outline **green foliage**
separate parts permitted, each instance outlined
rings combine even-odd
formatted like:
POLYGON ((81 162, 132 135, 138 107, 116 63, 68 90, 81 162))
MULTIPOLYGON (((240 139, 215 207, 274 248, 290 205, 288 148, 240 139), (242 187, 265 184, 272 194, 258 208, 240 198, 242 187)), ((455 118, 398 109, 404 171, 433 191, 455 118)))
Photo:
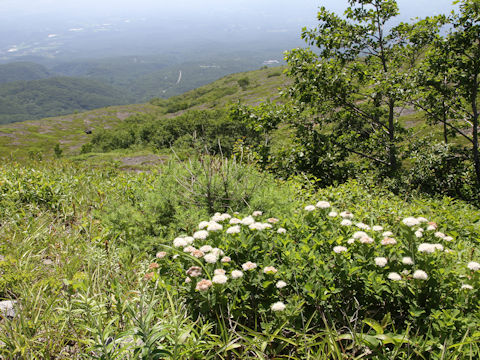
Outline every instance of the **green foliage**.
POLYGON ((125 93, 108 85, 89 79, 81 79, 61 77, 38 80, 13 82, 0 85, 0 123, 7 123, 72 113, 76 110, 83 111, 107 106, 116 105, 127 104, 132 101, 125 93))
POLYGON ((250 81, 248 77, 246 77, 239 79, 237 82, 240 87, 245 91, 248 86, 250 83, 250 81))
POLYGON ((20 81, 25 81, 43 79, 50 77, 52 75, 44 66, 37 64, 29 62, 14 62, 12 63, 4 64, 0 65, 0 84, 11 82, 20 81))
POLYGON ((152 115, 139 115, 128 118, 121 126, 114 130, 99 132, 95 133, 90 144, 83 147, 82 152, 94 150, 106 151, 114 149, 123 149, 135 146, 149 146, 159 150, 171 147, 179 148, 196 148, 200 150, 208 149, 207 151, 228 156, 232 154, 235 141, 241 137, 247 137, 253 141, 257 139, 256 134, 244 125, 229 118, 226 110, 192 110, 173 118, 169 117, 158 118, 152 115))

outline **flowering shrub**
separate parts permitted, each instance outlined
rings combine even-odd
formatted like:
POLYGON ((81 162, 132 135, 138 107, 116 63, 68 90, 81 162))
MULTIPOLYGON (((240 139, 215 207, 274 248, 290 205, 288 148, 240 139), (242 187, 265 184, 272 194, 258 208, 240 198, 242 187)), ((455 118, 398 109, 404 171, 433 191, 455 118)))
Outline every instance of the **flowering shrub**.
POLYGON ((369 318, 380 322, 388 313, 396 329, 405 331, 409 325, 414 331, 433 332, 438 336, 445 336, 456 330, 461 334, 478 322, 480 275, 480 255, 465 251, 466 241, 448 233, 448 229, 442 224, 435 223, 418 214, 399 219, 395 214, 380 223, 375 218, 366 216, 360 217, 348 209, 338 208, 326 201, 320 201, 315 205, 305 205, 291 218, 281 220, 256 212, 248 216, 217 214, 210 220, 200 223, 192 238, 186 234, 172 241, 172 246, 167 246, 168 258, 164 256, 157 261, 159 265, 158 274, 162 280, 178 288, 192 314, 217 321, 220 316, 225 320, 233 320, 250 327, 258 325, 265 329, 278 319, 286 317, 292 326, 300 329, 302 319, 311 317, 319 324, 324 314, 340 325, 352 326, 351 318, 369 318), (459 309, 459 320, 446 326, 439 314, 459 309))

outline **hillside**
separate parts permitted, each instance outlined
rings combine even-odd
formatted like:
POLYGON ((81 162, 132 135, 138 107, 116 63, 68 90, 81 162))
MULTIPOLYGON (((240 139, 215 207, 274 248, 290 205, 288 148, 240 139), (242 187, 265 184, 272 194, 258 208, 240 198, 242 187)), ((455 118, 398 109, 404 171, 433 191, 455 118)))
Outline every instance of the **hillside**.
POLYGON ((4 64, 0 64, 0 84, 11 82, 20 81, 26 81, 44 79, 52 76, 52 72, 42 65, 30 62, 13 62, 15 63, 4 64))
POLYGON ((69 114, 78 111, 84 111, 107 106, 128 104, 134 101, 127 93, 95 80, 63 77, 56 77, 47 79, 11 82, 0 85, 0 123, 8 123, 59 115, 69 114))
POLYGON ((113 129, 119 126, 127 117, 136 113, 173 117, 180 115, 187 109, 194 110, 221 108, 227 104, 239 101, 254 105, 263 100, 275 100, 278 96, 278 89, 287 81, 282 73, 283 68, 269 68, 245 73, 232 74, 205 86, 176 97, 152 100, 152 104, 130 105, 100 109, 58 117, 0 125, 0 157, 6 157, 13 153, 15 158, 24 158, 31 154, 41 154, 51 157, 53 148, 58 142, 62 147, 66 155, 78 154, 81 146, 90 140, 91 135, 86 135, 84 131, 90 128, 95 135, 100 129, 113 129), (249 84, 243 89, 238 82, 247 77, 249 84))

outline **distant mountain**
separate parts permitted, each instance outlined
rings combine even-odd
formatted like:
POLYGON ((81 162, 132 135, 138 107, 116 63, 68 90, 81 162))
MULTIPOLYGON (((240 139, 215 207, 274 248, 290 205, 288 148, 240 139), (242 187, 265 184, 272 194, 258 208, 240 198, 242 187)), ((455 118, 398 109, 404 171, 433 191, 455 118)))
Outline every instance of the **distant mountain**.
POLYGON ((14 62, 9 64, 0 65, 0 84, 11 82, 20 81, 26 81, 44 79, 54 76, 48 69, 41 65, 35 63, 29 62, 14 62))
POLYGON ((55 78, 27 81, 19 81, 7 83, 0 85, 0 123, 8 123, 67 114, 77 111, 83 111, 115 105, 121 105, 133 102, 132 98, 123 91, 95 80, 63 77, 53 77, 55 78))

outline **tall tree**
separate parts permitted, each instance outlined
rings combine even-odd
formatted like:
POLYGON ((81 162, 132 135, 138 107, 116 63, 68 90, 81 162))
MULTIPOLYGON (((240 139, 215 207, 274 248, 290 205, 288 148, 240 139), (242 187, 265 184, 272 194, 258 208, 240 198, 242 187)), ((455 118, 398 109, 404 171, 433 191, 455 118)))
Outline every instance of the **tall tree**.
POLYGON ((479 115, 478 100, 480 89, 480 0, 464 0, 460 2, 459 13, 453 13, 449 18, 450 29, 445 37, 438 37, 426 55, 424 63, 417 75, 421 89, 414 101, 415 105, 424 110, 428 118, 435 123, 443 123, 445 133, 447 128, 451 130, 451 133, 460 135, 471 143, 471 152, 474 165, 476 181, 480 185, 480 162, 478 138, 479 115))
POLYGON ((302 106, 315 108, 318 113, 319 128, 331 131, 335 144, 340 145, 352 153, 368 159, 384 168, 392 175, 400 167, 398 145, 403 130, 398 121, 401 107, 407 95, 408 74, 416 64, 425 42, 410 42, 411 33, 416 29, 416 25, 402 24, 392 28, 389 21, 399 14, 396 0, 349 0, 349 6, 342 17, 321 7, 318 15, 319 25, 314 29, 303 31, 302 38, 310 45, 318 48, 315 52, 310 49, 295 49, 285 55, 289 65, 288 74, 294 79, 288 93, 302 106))

